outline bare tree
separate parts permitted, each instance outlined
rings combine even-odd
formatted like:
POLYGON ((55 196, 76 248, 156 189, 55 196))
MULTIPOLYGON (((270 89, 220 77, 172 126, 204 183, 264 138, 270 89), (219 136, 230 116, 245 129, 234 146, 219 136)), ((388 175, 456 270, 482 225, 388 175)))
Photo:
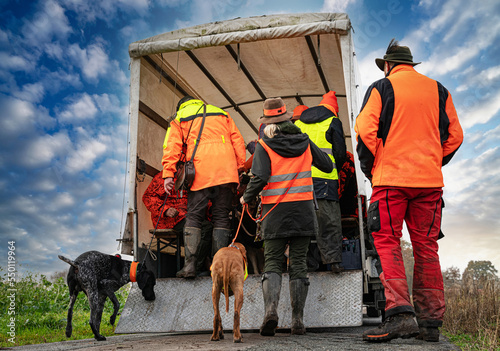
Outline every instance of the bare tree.
POLYGON ((445 287, 452 287, 456 285, 456 284, 460 282, 461 276, 460 269, 457 267, 453 266, 448 268, 444 271, 442 273, 445 287))
POLYGON ((413 251, 411 243, 405 240, 401 240, 401 247, 405 270, 408 286, 408 287, 410 294, 412 291, 413 282, 414 266, 414 260, 413 251))

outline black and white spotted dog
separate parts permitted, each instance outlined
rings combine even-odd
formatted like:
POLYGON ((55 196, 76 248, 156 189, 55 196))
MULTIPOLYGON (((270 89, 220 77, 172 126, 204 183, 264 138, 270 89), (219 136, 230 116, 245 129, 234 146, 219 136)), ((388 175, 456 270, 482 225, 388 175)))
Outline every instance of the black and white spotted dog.
POLYGON ((87 296, 91 311, 89 323, 96 340, 102 341, 107 339, 100 334, 100 325, 104 306, 106 298, 109 297, 113 304, 114 308, 114 312, 110 319, 110 324, 114 324, 120 305, 114 293, 122 286, 131 281, 137 282, 144 298, 149 301, 155 300, 154 286, 156 283, 154 273, 140 263, 122 260, 121 257, 104 254, 97 251, 89 251, 82 254, 74 261, 60 255, 58 257, 62 260, 71 265, 67 277, 67 283, 69 288, 70 298, 70 305, 68 311, 66 334, 67 337, 71 337, 72 331, 72 323, 73 307, 78 295, 82 290, 87 296))

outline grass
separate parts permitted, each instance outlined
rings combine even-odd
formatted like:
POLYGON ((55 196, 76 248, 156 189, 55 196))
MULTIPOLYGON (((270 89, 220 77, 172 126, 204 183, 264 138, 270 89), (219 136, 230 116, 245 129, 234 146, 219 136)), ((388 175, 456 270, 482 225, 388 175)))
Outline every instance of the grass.
MULTIPOLYGON (((16 288, 15 315, 9 315, 10 299, 0 298, 0 347, 10 347, 30 344, 45 343, 67 340, 85 339, 94 337, 89 325, 90 309, 85 294, 80 293, 74 307, 73 320, 73 333, 71 338, 66 338, 65 333, 67 319, 67 310, 69 303, 69 292, 64 278, 58 278, 53 281, 48 280, 44 275, 36 275, 29 273, 18 279, 14 287, 8 286, 5 273, 0 284, 0 296, 5 297, 12 293, 12 288, 16 288), (7 326, 13 316, 15 317, 15 344, 10 341, 7 326)), ((112 314, 113 308, 112 303, 107 299, 104 310, 100 329, 102 335, 109 336, 114 335, 114 327, 109 324, 109 319, 112 314)), ((128 295, 130 284, 127 284, 115 293, 120 303, 120 313, 128 295)), ((118 322, 118 316, 115 326, 118 322)))
POLYGON ((445 289, 446 311, 442 331, 453 343, 457 345, 463 350, 500 350, 500 287, 497 279, 488 279, 484 278, 478 280, 466 279, 462 282, 453 284, 445 289))

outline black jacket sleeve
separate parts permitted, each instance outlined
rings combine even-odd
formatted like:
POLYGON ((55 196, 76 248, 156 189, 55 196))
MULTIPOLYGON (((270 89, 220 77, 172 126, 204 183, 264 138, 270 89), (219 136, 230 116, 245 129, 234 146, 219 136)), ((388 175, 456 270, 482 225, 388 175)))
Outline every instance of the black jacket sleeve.
POLYGON ((312 165, 316 167, 320 170, 324 172, 329 173, 333 171, 333 163, 328 155, 322 151, 318 147, 315 143, 310 140, 309 142, 310 144, 312 156, 313 160, 312 165))
POLYGON ((340 170, 347 159, 347 151, 343 129, 342 123, 339 118, 333 118, 328 130, 327 131, 325 136, 328 142, 332 144, 332 154, 335 160, 337 169, 340 170))
POLYGON ((246 203, 249 203, 253 201, 267 184, 267 182, 271 174, 271 162, 269 156, 263 147, 258 143, 256 143, 255 151, 251 169, 251 171, 254 176, 250 181, 243 195, 243 197, 246 203))

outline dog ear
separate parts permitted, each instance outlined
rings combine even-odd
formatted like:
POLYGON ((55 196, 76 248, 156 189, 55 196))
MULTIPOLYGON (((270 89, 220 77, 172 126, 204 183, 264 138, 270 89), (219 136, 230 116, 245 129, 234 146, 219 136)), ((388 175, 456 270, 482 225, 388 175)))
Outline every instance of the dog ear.
POLYGON ((142 290, 145 286, 147 282, 147 272, 143 271, 144 270, 139 270, 137 274, 137 282, 139 289, 141 289, 142 290))

